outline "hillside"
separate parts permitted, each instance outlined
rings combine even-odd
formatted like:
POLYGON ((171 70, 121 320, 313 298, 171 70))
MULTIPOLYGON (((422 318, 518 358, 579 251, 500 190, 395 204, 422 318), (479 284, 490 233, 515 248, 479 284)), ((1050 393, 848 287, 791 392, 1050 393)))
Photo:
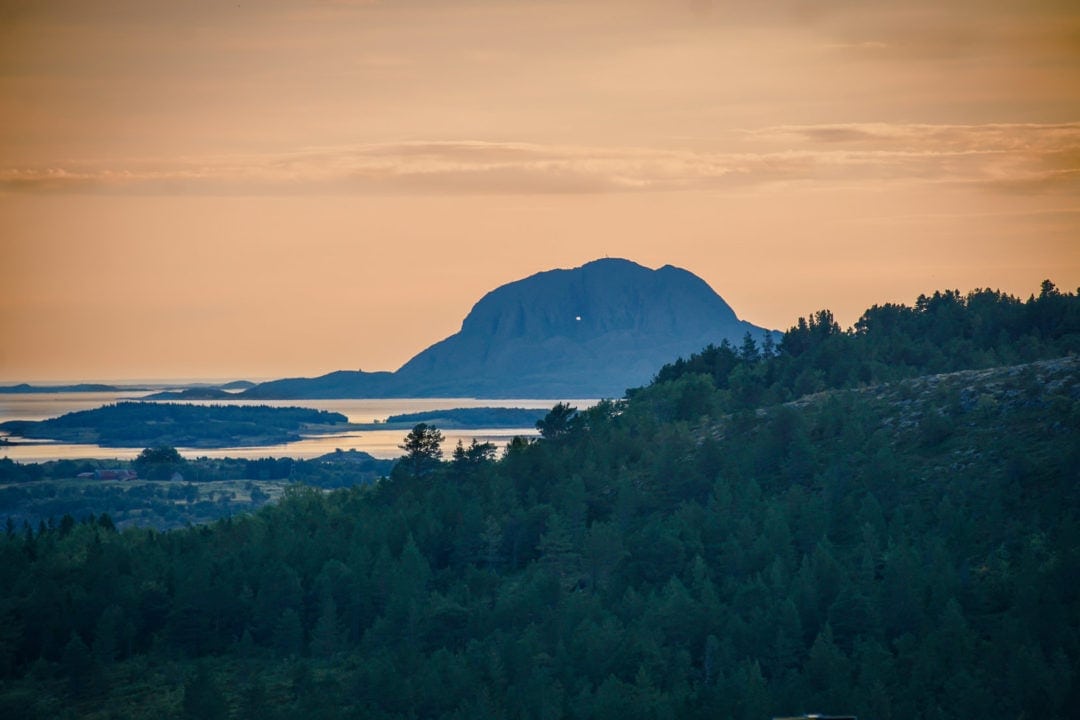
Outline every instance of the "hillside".
POLYGON ((627 388, 647 383, 665 362, 713 343, 740 342, 747 333, 760 341, 766 330, 738 319, 731 307, 702 280, 688 271, 668 265, 654 271, 626 260, 604 258, 574 269, 543 272, 493 290, 478 301, 463 321, 460 331, 422 351, 393 374, 341 371, 317 378, 273 381, 248 390, 244 396, 262 398, 397 397, 620 397, 627 388))
MULTIPOLYGON (((118 535, 95 523, 39 535, 29 564, 18 534, 3 545, 9 594, 43 604, 19 615, 53 637, 57 680, 30 674, 8 684, 3 697, 46 715, 68 706, 87 716, 106 706, 123 717, 175 712, 182 698, 205 692, 207 700, 262 714, 277 706, 335 716, 395 717, 411 706, 437 717, 478 712, 477 690, 496 716, 525 717, 533 702, 568 717, 605 717, 634 711, 688 717, 756 717, 820 707, 869 716, 924 716, 944 705, 961 717, 1063 717, 1075 688, 1077 592, 1068 578, 1080 568, 1076 542, 1080 388, 1076 358, 919 378, 871 389, 827 392, 745 418, 669 426, 633 402, 586 412, 562 435, 515 449, 503 462, 446 468, 422 481, 400 475, 375 491, 322 496, 293 490, 280 505, 198 535, 118 535), (42 582, 55 552, 70 556, 96 542, 100 559, 64 579, 70 589, 94 578, 93 602, 62 612, 42 582), (152 652, 144 633, 155 633, 197 666, 152 652), (82 644, 86 647, 85 675, 69 676, 82 644), (106 640, 117 622, 132 624, 126 640, 106 640), (180 583, 166 594, 146 595, 168 576, 180 583), (124 571, 110 559, 131 554, 144 558, 124 571), (290 540, 280 548, 261 539, 269 535, 290 540), (145 588, 129 595, 130 577, 145 588)), ((33 634, 15 649, 16 667, 31 658, 33 634)))
MULTIPOLYGON (((0 542, 0 605, 6 613, 0 711, 25 717, 129 717, 174 716, 440 718, 759 718, 808 712, 849 713, 868 718, 1067 718, 1080 699, 1080 360, 1073 354, 990 368, 971 368, 969 360, 939 353, 951 372, 912 375, 908 364, 877 368, 903 377, 751 404, 736 389, 741 376, 761 374, 766 392, 787 392, 784 376, 802 377, 837 334, 803 347, 798 324, 771 357, 745 352, 727 374, 682 373, 580 413, 558 406, 543 420, 541 440, 514 442, 499 460, 483 445, 456 453, 449 462, 400 462, 386 481, 328 494, 294 485, 273 507, 204 528, 165 534, 113 530, 107 519, 10 530, 0 542)), ((1043 355, 1070 341, 1077 328, 1065 322, 1048 331, 1017 326, 1018 345, 995 339, 996 352, 1034 352, 1025 338, 1038 331, 1043 355)), ((863 332, 846 339, 856 368, 875 343, 863 332)), ((1076 295, 1058 295, 1064 316, 1074 311, 1076 295)), ((1029 321, 1048 317, 1046 304, 1029 321)))

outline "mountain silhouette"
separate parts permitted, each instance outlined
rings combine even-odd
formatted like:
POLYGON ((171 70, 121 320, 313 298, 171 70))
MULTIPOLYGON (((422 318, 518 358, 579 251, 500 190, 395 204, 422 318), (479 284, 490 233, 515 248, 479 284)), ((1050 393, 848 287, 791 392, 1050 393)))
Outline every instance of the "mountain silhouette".
POLYGON ((748 331, 759 342, 766 330, 739 319, 729 305, 702 279, 685 270, 669 265, 653 270, 624 259, 600 259, 576 268, 545 271, 500 287, 486 294, 469 312, 457 333, 425 349, 392 374, 341 371, 317 378, 272 381, 248 390, 245 395, 256 397, 621 397, 626 389, 647 383, 665 363, 726 339, 738 344, 748 331))

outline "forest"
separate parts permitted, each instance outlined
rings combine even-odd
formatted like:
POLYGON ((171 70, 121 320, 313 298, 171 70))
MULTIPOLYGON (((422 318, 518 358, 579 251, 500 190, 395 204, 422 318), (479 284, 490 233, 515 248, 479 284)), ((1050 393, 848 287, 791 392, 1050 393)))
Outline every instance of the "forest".
POLYGON ((142 527, 163 530, 204 523, 255 509, 280 496, 291 482, 329 490, 374 482, 389 472, 395 461, 380 460, 358 450, 338 451, 313 459, 275 458, 183 458, 174 448, 146 448, 135 461, 67 460, 22 464, 0 457, 0 519, 9 518, 20 527, 24 521, 34 528, 53 526, 66 515, 76 518, 105 515, 117 528, 142 527), (124 479, 116 476, 130 469, 137 477, 124 479))
POLYGON ((825 310, 799 322, 773 347, 719 345, 665 367, 650 385, 583 411, 557 404, 538 424, 539 439, 517 439, 500 454, 484 443, 444 453, 437 427, 419 424, 403 439, 403 457, 382 481, 329 491, 294 482, 277 501, 250 513, 183 530, 118 529, 109 517, 68 518, 38 526, 10 522, 0 540, 0 713, 9 718, 684 718, 753 720, 806 713, 853 714, 865 719, 1069 718, 1080 705, 1080 357, 1080 299, 1047 283, 1027 301, 987 291, 936 293, 909 306, 872 307, 850 330, 841 330, 825 310))

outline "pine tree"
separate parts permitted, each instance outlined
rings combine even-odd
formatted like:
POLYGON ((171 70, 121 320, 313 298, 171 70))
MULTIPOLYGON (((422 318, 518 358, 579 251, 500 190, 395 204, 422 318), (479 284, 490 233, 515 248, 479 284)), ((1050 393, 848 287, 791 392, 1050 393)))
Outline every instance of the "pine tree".
POLYGON ((200 662, 196 666, 195 672, 185 681, 182 708, 184 717, 193 720, 226 720, 228 716, 228 707, 226 698, 204 662, 200 662))
POLYGON ((319 616, 312 632, 310 647, 313 656, 328 657, 339 651, 343 647, 344 633, 337 611, 337 605, 332 597, 327 597, 323 601, 319 616))
POLYGON ((99 668, 90 650, 82 639, 76 632, 72 632, 69 642, 65 645, 61 659, 61 665, 68 682, 68 689, 72 697, 76 699, 83 699, 93 692, 98 679, 99 668))
POLYGON ((285 609, 280 616, 274 628, 273 637, 274 646, 283 654, 290 657, 300 655, 303 649, 304 634, 302 625, 299 616, 292 607, 285 609))
POLYGON ((443 440, 443 435, 436 427, 430 426, 425 423, 419 423, 408 433, 399 448, 406 452, 399 462, 413 477, 418 477, 428 474, 438 467, 442 456, 441 444, 443 440))
POLYGON ((573 540, 570 529, 560 515, 554 513, 549 519, 547 531, 541 536, 538 547, 541 554, 540 561, 541 565, 549 569, 560 581, 564 589, 575 587, 582 577, 581 568, 581 555, 573 540))

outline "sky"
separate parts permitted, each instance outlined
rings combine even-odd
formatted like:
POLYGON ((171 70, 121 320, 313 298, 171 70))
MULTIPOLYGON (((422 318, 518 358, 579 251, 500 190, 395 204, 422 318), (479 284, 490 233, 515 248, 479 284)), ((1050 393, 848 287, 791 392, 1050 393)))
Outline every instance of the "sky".
POLYGON ((263 378, 316 375, 339 369, 392 370, 456 329, 482 294, 506 282, 607 256, 685 268, 704 278, 745 320, 778 330, 823 307, 847 326, 872 304, 913 301, 921 292, 992 287, 1026 298, 1047 278, 1068 291, 1080 287, 1080 5, 1058 0, 782 0, 765 4, 741 0, 229 0, 0 0, 0 382, 169 378, 263 378))

